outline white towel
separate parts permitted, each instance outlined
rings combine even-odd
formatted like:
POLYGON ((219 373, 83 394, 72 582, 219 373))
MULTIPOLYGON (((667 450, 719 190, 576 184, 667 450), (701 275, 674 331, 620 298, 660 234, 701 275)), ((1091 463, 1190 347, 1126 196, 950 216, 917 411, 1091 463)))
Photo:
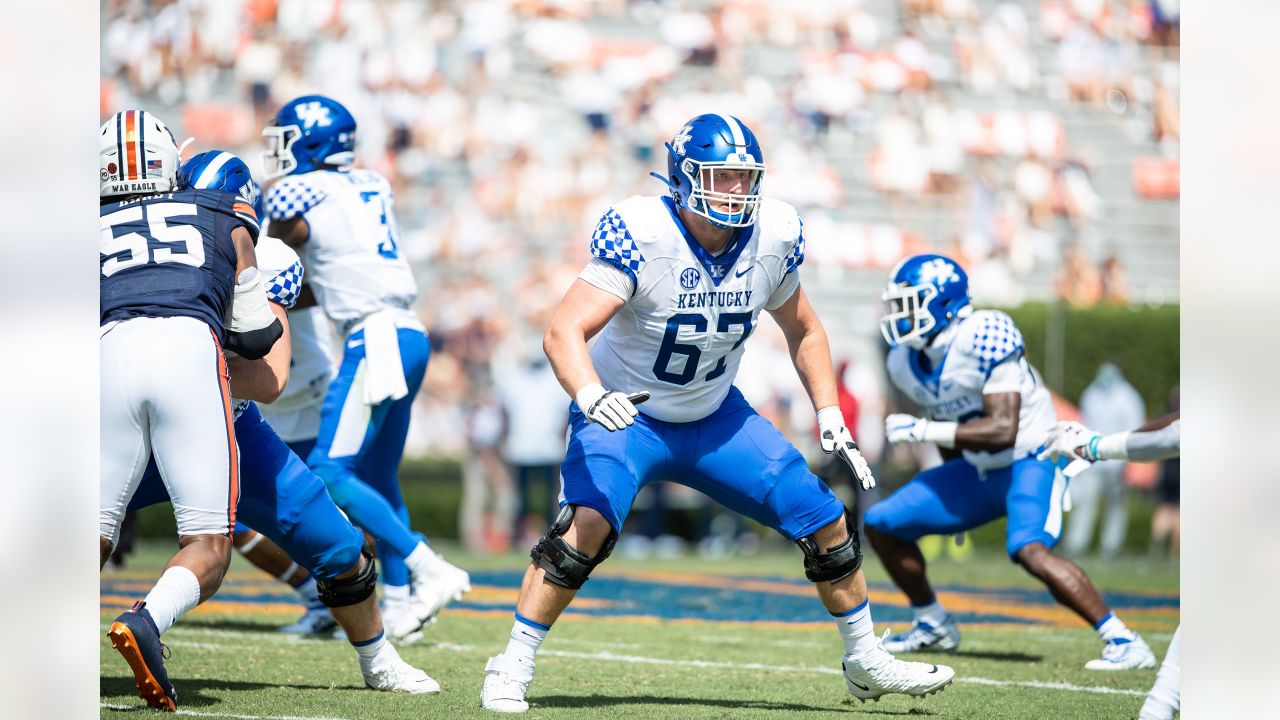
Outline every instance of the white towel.
POLYGON ((364 382, 364 400, 370 405, 377 405, 388 399, 397 400, 408 395, 394 317, 391 312, 381 311, 364 318, 363 327, 365 337, 366 371, 364 382))

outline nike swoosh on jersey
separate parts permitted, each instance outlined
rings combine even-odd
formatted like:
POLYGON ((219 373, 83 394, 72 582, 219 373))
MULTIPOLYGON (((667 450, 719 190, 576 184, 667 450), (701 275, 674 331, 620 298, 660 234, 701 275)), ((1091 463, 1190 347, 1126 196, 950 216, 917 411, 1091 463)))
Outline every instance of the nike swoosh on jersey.
POLYGON ((754 267, 754 265, 751 265, 741 271, 735 273, 735 278, 739 278, 750 272, 754 267))

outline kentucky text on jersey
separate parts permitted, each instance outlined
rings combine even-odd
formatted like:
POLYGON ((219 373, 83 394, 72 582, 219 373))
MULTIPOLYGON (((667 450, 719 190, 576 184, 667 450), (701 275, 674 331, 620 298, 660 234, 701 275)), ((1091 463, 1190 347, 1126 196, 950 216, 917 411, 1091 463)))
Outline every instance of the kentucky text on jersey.
POLYGON ((677 309, 701 308, 706 307, 744 307, 750 305, 751 296, 753 291, 745 291, 719 292, 686 293, 679 295, 677 309))

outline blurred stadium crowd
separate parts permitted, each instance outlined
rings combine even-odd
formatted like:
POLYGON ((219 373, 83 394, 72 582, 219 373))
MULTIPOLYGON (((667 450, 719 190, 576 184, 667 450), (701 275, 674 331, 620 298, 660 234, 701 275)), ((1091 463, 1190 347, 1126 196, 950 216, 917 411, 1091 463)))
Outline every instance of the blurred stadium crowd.
MULTIPOLYGON (((585 261, 588 231, 611 200, 661 191, 648 172, 666 163, 662 145, 686 118, 712 107, 741 117, 761 138, 769 167, 764 192, 791 202, 801 210, 808 238, 806 279, 840 356, 857 358, 842 373, 869 456, 879 453, 886 391, 873 346, 875 299, 889 267, 905 254, 930 248, 956 257, 968 269, 977 304, 1006 305, 1057 296, 1077 306, 1177 299, 1178 0, 836 0, 804 3, 785 0, 474 0, 103 0, 101 112, 140 105, 162 116, 180 137, 195 136, 194 151, 228 148, 257 168, 261 129, 284 101, 319 91, 344 102, 359 120, 359 162, 386 175, 394 186, 403 250, 415 264, 434 352, 409 441, 408 454, 466 455, 471 522, 462 528, 473 544, 485 542, 476 521, 490 491, 499 517, 522 515, 513 487, 556 463, 564 441, 558 431, 522 438, 520 428, 545 425, 512 421, 565 403, 541 358, 540 337, 551 310, 585 261), (508 391, 513 378, 540 385, 544 395, 508 391)), ((764 328, 749 347, 739 383, 751 402, 808 451, 813 416, 793 375, 768 371, 789 363, 781 336, 764 328)))

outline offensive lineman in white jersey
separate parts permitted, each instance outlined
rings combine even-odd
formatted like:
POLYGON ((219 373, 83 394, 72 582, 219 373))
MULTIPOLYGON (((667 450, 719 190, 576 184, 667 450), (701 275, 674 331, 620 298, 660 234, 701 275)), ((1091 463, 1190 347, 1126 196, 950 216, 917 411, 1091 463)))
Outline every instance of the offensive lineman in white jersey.
POLYGON ((311 290, 344 341, 343 359, 325 397, 317 440, 306 461, 325 482, 335 501, 353 521, 376 538, 383 569, 386 632, 395 640, 413 635, 445 605, 470 589, 469 576, 437 555, 410 526, 397 475, 408 428, 412 403, 425 374, 430 352, 426 331, 411 308, 417 296, 417 285, 407 261, 400 256, 390 183, 374 171, 349 167, 354 161, 356 121, 344 106, 328 97, 304 96, 285 104, 263 134, 269 144, 263 160, 269 178, 283 177, 268 189, 265 205, 271 221, 268 232, 301 252, 311 290))
POLYGON ((774 529, 802 547, 805 570, 845 642, 844 669, 848 691, 863 701, 894 692, 921 697, 944 688, 955 677, 951 667, 895 660, 874 637, 856 529, 847 510, 784 437, 749 406, 733 384, 744 344, 763 310, 769 311, 786 335, 795 367, 816 408, 824 451, 839 453, 866 489, 875 482, 841 418, 826 333, 798 281, 804 241, 797 212, 788 204, 759 196, 766 165, 753 132, 731 115, 705 114, 691 119, 667 146, 669 196, 629 198, 606 211, 592 237, 592 260, 562 301, 544 338, 544 348, 562 385, 572 398, 567 455, 562 465, 561 513, 531 551, 507 648, 487 663, 481 706, 499 712, 526 712, 536 648, 595 567, 609 555, 638 490, 661 472, 774 529), (599 339, 589 352, 586 341, 599 333, 599 339))
POLYGON ((906 258, 894 270, 882 298, 886 306, 881 329, 891 348, 886 362, 891 381, 926 412, 927 418, 895 413, 885 420, 889 443, 932 443, 942 448, 946 463, 925 471, 865 513, 866 534, 888 571, 913 604, 914 623, 908 632, 885 640, 888 651, 955 650, 961 641, 955 622, 936 598, 925 574, 925 560, 916 542, 923 535, 960 533, 1007 515, 1006 550, 1010 558, 1046 585, 1056 599, 1091 624, 1105 643, 1102 657, 1085 664, 1091 670, 1123 670, 1154 667, 1154 656, 1146 643, 1110 610, 1081 567, 1050 552, 1060 535, 1066 479, 1053 462, 1035 457, 1055 420, 1049 393, 1024 356, 1023 337, 1007 313, 971 308, 966 273, 956 262, 942 255, 928 254, 906 258))

